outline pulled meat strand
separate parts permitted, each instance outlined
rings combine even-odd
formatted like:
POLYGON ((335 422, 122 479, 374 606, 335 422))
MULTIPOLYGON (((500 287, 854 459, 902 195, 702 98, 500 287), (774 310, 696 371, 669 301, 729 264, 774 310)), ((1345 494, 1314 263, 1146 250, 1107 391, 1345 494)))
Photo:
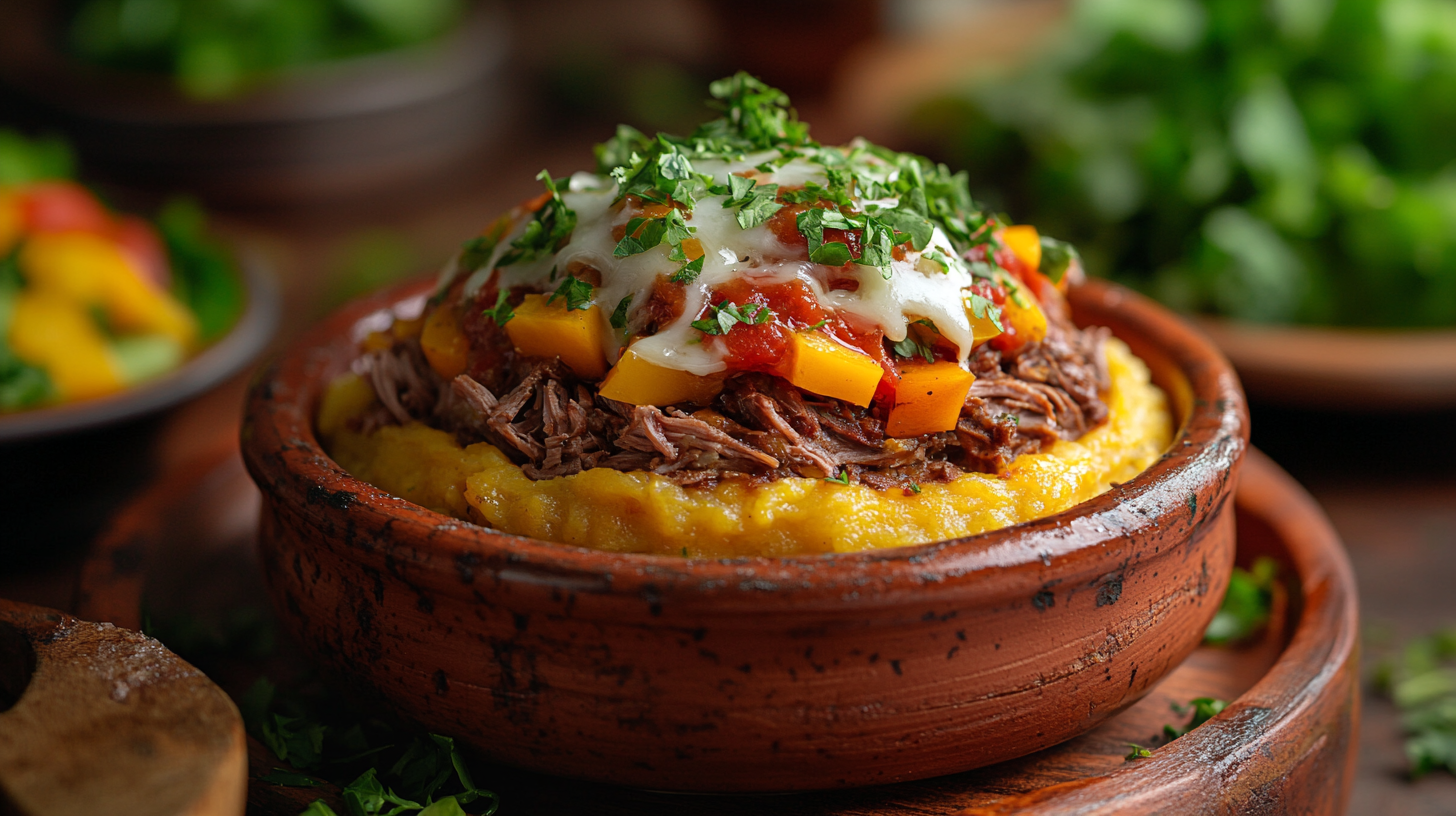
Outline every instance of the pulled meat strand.
POLYGON ((467 373, 446 384, 430 368, 416 339, 362 357, 358 367, 378 394, 380 407, 357 420, 364 431, 386 424, 420 421, 454 433, 463 444, 487 440, 518 463, 531 480, 566 476, 596 467, 653 472, 685 485, 708 485, 733 477, 762 482, 790 476, 842 478, 883 490, 952 480, 966 472, 1000 473, 1020 454, 1036 452, 1060 439, 1076 439, 1108 418, 1103 397, 1111 383, 1102 348, 1109 334, 1105 329, 1079 330, 1053 312, 1046 338, 1007 355, 983 344, 971 355, 970 368, 976 375, 955 429, 910 439, 886 438, 882 412, 807 393, 774 376, 751 373, 730 377, 713 405, 687 414, 675 407, 635 406, 603 398, 593 385, 578 381, 561 361, 510 357, 488 378, 505 392, 501 397, 467 373))

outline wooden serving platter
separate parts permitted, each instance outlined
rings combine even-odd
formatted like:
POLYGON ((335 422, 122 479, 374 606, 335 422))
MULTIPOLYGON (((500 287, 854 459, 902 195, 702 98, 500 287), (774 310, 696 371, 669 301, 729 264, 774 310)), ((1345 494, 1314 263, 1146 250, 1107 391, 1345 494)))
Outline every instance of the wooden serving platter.
MULTIPOLYGON (((741 814, 839 814, 890 815, 1030 813, 1342 813, 1349 795, 1359 714, 1357 610, 1353 577, 1339 539, 1313 500, 1266 457, 1252 451, 1236 499, 1241 564, 1267 554, 1281 563, 1288 603, 1260 643, 1238 649, 1202 647, 1141 701, 1087 734, 1031 756, 976 771, 910 783, 842 791, 774 796, 717 796, 666 794, 575 781, 476 763, 475 781, 501 794, 503 814, 741 814), (1162 727, 1186 722, 1171 709, 1200 696, 1233 701, 1223 713, 1173 743, 1163 745, 1162 727), (1149 758, 1126 760, 1130 742, 1155 749, 1149 758)), ((120 512, 83 567, 77 607, 80 616, 138 627, 144 597, 152 614, 184 612, 204 619, 239 605, 267 606, 253 550, 259 496, 233 450, 220 450, 149 489, 120 512)), ((335 796, 329 789, 283 789, 254 779, 249 790, 249 814, 293 816, 314 798, 335 796)), ((214 678, 236 695, 266 668, 260 666, 214 678)), ((265 671, 297 671, 308 660, 285 646, 265 671)), ((261 776, 280 764, 254 742, 252 776, 261 776)))

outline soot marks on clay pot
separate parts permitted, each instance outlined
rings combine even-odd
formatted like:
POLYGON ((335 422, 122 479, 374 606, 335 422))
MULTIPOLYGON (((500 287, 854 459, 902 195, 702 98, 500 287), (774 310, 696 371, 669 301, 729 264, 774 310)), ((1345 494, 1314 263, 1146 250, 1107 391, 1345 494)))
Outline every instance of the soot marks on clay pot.
POLYGON ((437 669, 433 676, 433 683, 436 694, 440 696, 447 696, 449 692, 449 682, 446 672, 442 669, 437 669))
POLYGON ((330 508, 346 512, 355 502, 357 498, 355 493, 343 490, 331 491, 322 485, 315 484, 308 489, 306 495, 306 501, 310 504, 321 504, 330 508))
POLYGON ((479 554, 466 552, 456 555, 454 563, 456 571, 461 583, 468 585, 474 583, 475 569, 483 562, 479 554))
POLYGON ((496 710, 504 711, 508 720, 517 725, 531 724, 534 719, 536 698, 547 686, 539 677, 536 668, 536 655, 532 650, 523 648, 512 640, 493 640, 489 643, 499 674, 499 681, 490 689, 496 710))
POLYGON ((1100 608, 1116 603, 1122 596, 1124 573, 1120 571, 1103 577, 1097 590, 1096 599, 1096 606, 1100 608))
POLYGON ((1039 612, 1043 612, 1047 609, 1055 606, 1055 596, 1053 592, 1043 589, 1032 596, 1032 604, 1039 612))
POLYGON ((653 617, 660 617, 662 613, 662 596, 660 588, 655 584, 650 583, 643 586, 640 594, 642 598, 648 605, 649 614, 653 617))
POLYGON ((1133 688, 1135 683, 1138 672, 1138 666, 1134 665, 1131 670, 1128 686, 1129 690, 1133 688))
POLYGON ((523 632, 528 628, 530 615, 527 613, 522 613, 512 612, 512 618, 514 627, 517 632, 523 632))
POLYGON ((898 676, 903 676, 903 672, 901 666, 901 661, 898 659, 890 659, 889 663, 894 673, 898 676))
POLYGON ((946 655, 946 659, 949 660, 953 659, 960 649, 960 645, 953 645, 949 650, 946 655))
POLYGON ((958 616, 958 611, 954 610, 938 615, 932 610, 923 614, 921 618, 922 622, 936 622, 934 621, 945 622, 958 616))

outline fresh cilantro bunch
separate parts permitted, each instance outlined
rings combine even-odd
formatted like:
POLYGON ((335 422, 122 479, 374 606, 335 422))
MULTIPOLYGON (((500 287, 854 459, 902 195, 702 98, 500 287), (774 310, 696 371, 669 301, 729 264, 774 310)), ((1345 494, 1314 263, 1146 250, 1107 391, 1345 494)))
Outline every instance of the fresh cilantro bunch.
POLYGON ((1386 660, 1377 665, 1373 679, 1376 691, 1391 699, 1402 711, 1402 725, 1406 735, 1405 749, 1412 776, 1418 777, 1440 768, 1456 775, 1456 628, 1448 628, 1409 642, 1397 658, 1386 660))
POLYGON ((1410 327, 1456 325, 1456 157, 1450 135, 1456 128, 1456 24, 1447 0, 1077 0, 1062 37, 1016 76, 998 75, 969 93, 924 106, 917 118, 944 137, 951 156, 989 189, 1008 192, 1006 203, 1049 231, 1074 239, 1086 256, 1088 271, 1126 281, 1181 309, 1218 313, 1257 322, 1410 327))

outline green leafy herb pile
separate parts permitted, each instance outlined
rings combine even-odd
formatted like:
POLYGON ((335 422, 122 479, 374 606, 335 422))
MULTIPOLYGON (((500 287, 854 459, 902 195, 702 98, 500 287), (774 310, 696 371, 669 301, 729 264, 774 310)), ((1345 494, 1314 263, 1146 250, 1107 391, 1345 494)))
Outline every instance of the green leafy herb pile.
POLYGON ((1278 573, 1278 563, 1269 557, 1259 557, 1248 571, 1238 566, 1233 570, 1227 590, 1218 610, 1205 632, 1205 642, 1213 644, 1231 644, 1248 640, 1264 628, 1270 618, 1274 584, 1278 573))
POLYGON ((1373 677, 1375 689, 1392 700, 1401 710, 1403 728, 1406 734, 1405 749, 1412 776, 1418 777, 1440 768, 1456 775, 1456 628, 1448 628, 1408 643, 1399 657, 1379 663, 1373 677))
MULTIPOLYGON (((462 755, 451 738, 433 734, 412 737, 389 723, 372 719, 358 719, 354 711, 331 710, 319 700, 279 694, 273 683, 261 678, 238 702, 250 734, 265 744, 281 762, 287 762, 291 769, 278 768, 258 780, 264 783, 296 787, 317 787, 321 778, 342 784, 343 816, 396 816, 413 813, 422 816, 465 816, 464 806, 471 806, 470 813, 488 816, 496 811, 500 802, 495 793, 476 786, 462 755)), ((299 816, 340 816, 330 805, 317 799, 299 816)))
POLYGON ((84 0, 77 5, 69 25, 67 43, 72 54, 85 61, 114 68, 170 74, 185 93, 201 100, 235 95, 262 77, 305 65, 408 46, 433 39, 457 23, 466 4, 461 0, 146 0, 84 0))
POLYGON ((1180 308, 1221 313, 1250 321, 1405 327, 1456 325, 1456 83, 1456 11, 1443 0, 1078 0, 1060 44, 1015 76, 996 76, 962 97, 934 102, 918 111, 921 123, 947 137, 954 158, 980 181, 1011 193, 1016 210, 1080 245, 1092 273, 1121 278, 1180 308))

